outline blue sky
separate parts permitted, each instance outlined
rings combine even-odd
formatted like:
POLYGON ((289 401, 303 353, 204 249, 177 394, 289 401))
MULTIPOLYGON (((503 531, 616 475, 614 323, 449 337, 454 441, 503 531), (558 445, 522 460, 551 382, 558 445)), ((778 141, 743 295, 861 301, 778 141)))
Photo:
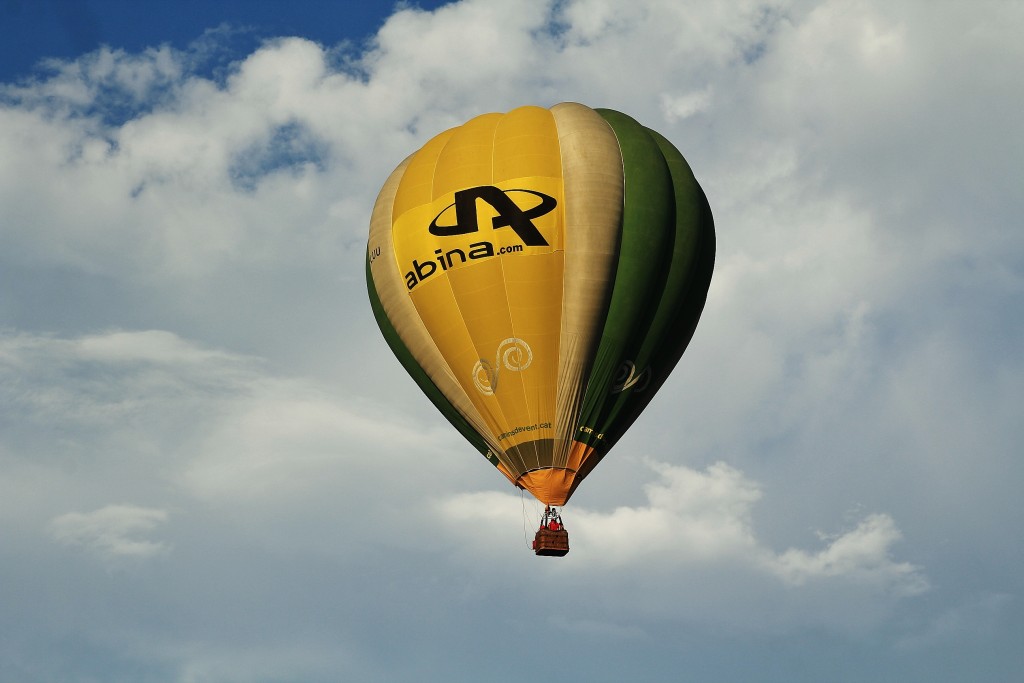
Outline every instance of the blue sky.
MULTIPOLYGON (((351 0, 304 0, 294 3, 283 0, 219 0, 215 2, 200 0, 148 0, 141 2, 126 0, 5 0, 0 6, 0 78, 6 81, 25 76, 43 60, 54 58, 73 58, 106 45, 130 51, 138 51, 164 44, 183 49, 208 31, 227 26, 241 34, 252 48, 261 40, 278 36, 297 35, 329 46, 348 40, 357 44, 370 38, 399 3, 351 0)), ((428 11, 445 3, 438 0, 405 3, 428 11)))
POLYGON ((1024 196, 1020 191, 1024 11, 1018 3, 895 3, 869 0, 777 0, 720 4, 666 0, 468 1, 403 5, 311 2, 0 2, 0 670, 0 680, 37 682, 517 681, 541 675, 572 681, 1012 681, 1024 667, 1024 528, 1021 406, 1024 402, 1024 196), (581 488, 565 511, 574 550, 560 561, 535 558, 525 546, 538 514, 437 415, 388 353, 367 306, 363 274, 368 218, 378 189, 395 165, 434 134, 484 112, 561 100, 620 109, 667 136, 685 154, 709 198, 718 228, 718 258, 706 310, 687 355, 648 411, 581 488))

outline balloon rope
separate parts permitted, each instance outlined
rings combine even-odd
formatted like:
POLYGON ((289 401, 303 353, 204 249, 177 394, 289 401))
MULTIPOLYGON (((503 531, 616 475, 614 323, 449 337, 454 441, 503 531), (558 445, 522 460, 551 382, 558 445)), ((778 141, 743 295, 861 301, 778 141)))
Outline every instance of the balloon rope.
POLYGON ((527 513, 525 507, 525 491, 520 488, 523 521, 524 539, 527 548, 532 550, 532 544, 529 535, 529 531, 527 521, 527 513))

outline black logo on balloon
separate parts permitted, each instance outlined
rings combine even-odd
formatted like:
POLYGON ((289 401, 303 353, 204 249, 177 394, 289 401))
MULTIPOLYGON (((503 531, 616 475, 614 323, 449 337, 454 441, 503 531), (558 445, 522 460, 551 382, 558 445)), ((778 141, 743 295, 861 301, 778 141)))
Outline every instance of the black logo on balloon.
POLYGON ((555 198, 537 191, 524 189, 503 190, 494 186, 479 186, 454 192, 454 202, 449 205, 432 220, 428 229, 431 234, 443 237, 465 235, 481 231, 476 202, 484 201, 498 214, 491 219, 491 229, 511 228, 523 243, 496 247, 491 241, 484 240, 470 243, 463 248, 435 249, 433 256, 423 260, 413 259, 404 277, 409 291, 438 271, 442 272, 469 261, 523 252, 526 246, 535 247, 551 246, 532 221, 553 211, 558 204, 555 198), (510 195, 523 200, 522 195, 527 195, 532 205, 525 209, 515 202, 510 195), (454 209, 454 224, 439 224, 454 209))
POLYGON ((492 228, 496 230, 506 227, 511 227, 526 246, 548 246, 548 243, 531 220, 551 212, 558 205, 555 198, 535 190, 518 189, 502 190, 494 186, 479 186, 459 191, 454 194, 454 202, 434 218, 429 227, 429 233, 439 236, 451 236, 467 234, 479 231, 477 208, 477 200, 482 200, 491 206, 499 214, 492 219, 492 228), (540 199, 540 203, 528 209, 524 210, 509 197, 509 193, 521 193, 531 195, 540 199), (455 208, 455 225, 439 225, 438 221, 453 207, 455 208))

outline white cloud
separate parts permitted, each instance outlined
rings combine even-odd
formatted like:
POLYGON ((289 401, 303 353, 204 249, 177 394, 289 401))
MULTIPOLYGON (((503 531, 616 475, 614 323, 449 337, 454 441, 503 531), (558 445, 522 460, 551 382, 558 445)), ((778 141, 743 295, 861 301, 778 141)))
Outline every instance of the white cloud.
POLYGON ((659 476, 659 480, 646 486, 647 507, 618 507, 610 513, 579 511, 572 515, 583 545, 602 548, 594 562, 630 565, 656 560, 680 565, 740 559, 756 548, 750 522, 751 507, 762 497, 759 488, 739 471, 724 463, 715 463, 702 472, 685 467, 652 462, 651 467, 659 476))
MULTIPOLYGON (((318 543, 341 535, 351 543, 388 524, 409 530, 422 524, 418 517, 425 491, 489 475, 490 466, 445 425, 401 412, 393 406, 364 399, 315 379, 277 377, 266 371, 259 359, 207 348, 162 330, 118 331, 70 339, 26 335, 0 336, 0 402, 5 408, 0 439, 0 457, 6 464, 0 517, 28 522, 51 511, 62 496, 84 506, 101 497, 142 496, 162 509, 191 509, 193 515, 213 515, 243 533, 283 534, 282 542, 318 543), (42 486, 53 496, 32 496, 32 489, 42 486), (375 521, 369 526, 356 521, 369 517, 375 521)), ((62 540, 108 547, 107 555, 160 549, 143 541, 130 545, 133 518, 140 525, 150 517, 131 518, 125 508, 107 508, 91 516, 67 515, 54 523, 62 540)), ((419 539, 396 536, 396 543, 418 545, 419 539)))
MULTIPOLYGON (((51 594, 44 581, 74 585, 80 566, 37 580, 38 532, 113 559, 165 554, 180 584, 158 577, 132 599, 183 633, 204 632, 204 647, 191 647, 109 608, 105 647, 119 654, 126 630, 163 643, 146 651, 195 679, 252 675, 269 665, 250 646, 312 665, 313 677, 351 660, 377 662, 392 623, 426 615, 445 624, 428 637, 405 631, 405 654, 424 641, 417 663, 443 669, 431 655, 440 639, 488 639, 508 612, 530 611, 529 626, 505 630, 512 646, 534 642, 533 622, 546 624, 568 641, 605 643, 594 665, 611 667, 640 644, 674 640, 680 624, 697 633, 804 633, 821 625, 927 654, 965 642, 958 635, 1019 632, 1017 559, 1004 520, 1019 501, 1022 371, 1020 134, 1021 6, 831 0, 723 3, 466 0, 429 12, 403 7, 391 16, 366 50, 289 38, 270 41, 213 77, 202 74, 204 46, 125 53, 111 48, 51 66, 34 81, 0 87, 0 326, 0 512, 5 522, 3 578, 20 580, 35 603, 51 594), (366 221, 376 190, 393 166, 428 137, 482 111, 563 100, 619 108, 672 139, 686 155, 710 198, 718 227, 718 261, 708 305, 693 344, 659 398, 578 493, 566 515, 575 547, 562 561, 542 562, 526 549, 537 513, 447 427, 387 354, 367 310, 362 282, 366 221), (279 598, 272 623, 314 621, 330 642, 310 645, 236 627, 269 596, 279 598), (644 466, 634 453, 659 454, 644 466)), ((92 606, 71 599, 50 628, 35 605, 17 618, 64 636, 70 611, 92 616, 92 606)), ((750 641, 722 636, 723 661, 750 641)), ((846 652, 846 662, 864 666, 859 645, 846 652)), ((388 680, 394 669, 364 667, 388 680)))
POLYGON ((24 334, 0 335, 0 400, 21 414, 21 420, 11 425, 8 435, 42 435, 41 431, 58 424, 85 432, 114 434, 138 430, 152 430, 148 437, 157 437, 161 428, 177 429, 173 422, 186 416, 198 417, 214 398, 242 390, 259 372, 257 359, 199 347, 163 330, 143 331, 119 331, 68 338, 24 334))
POLYGON ((421 456, 435 454, 439 444, 449 441, 449 434, 433 425, 423 429, 401 423, 403 416, 375 405, 353 405, 312 383, 264 379, 252 385, 246 395, 233 397, 222 408, 220 419, 191 441, 194 453, 180 475, 181 484, 195 496, 204 500, 246 502, 262 507, 272 501, 289 506, 305 495, 330 489, 343 494, 344 507, 353 509, 387 490, 390 496, 431 480, 433 475, 426 466, 409 480, 401 475, 401 469, 421 456))
POLYGON ((870 583, 899 595, 916 595, 928 589, 929 583, 919 568, 909 563, 892 561, 889 550, 902 536, 890 516, 882 514, 871 514, 853 530, 826 540, 830 541, 827 547, 815 553, 792 548, 770 559, 769 567, 786 581, 799 586, 810 580, 833 577, 844 577, 854 581, 870 583))
POLYGON ((693 116, 706 110, 711 106, 713 93, 710 86, 697 91, 693 91, 678 95, 672 95, 666 94, 662 95, 662 110, 666 119, 670 124, 674 124, 681 120, 693 116))
MULTIPOLYGON (((645 487, 647 505, 618 507, 607 513, 570 505, 563 514, 573 550, 556 565, 538 566, 538 570, 553 578, 572 575, 587 583, 600 583, 599 575, 619 586, 626 576, 630 586, 642 586, 662 601, 656 604, 647 598, 631 604, 636 591, 629 588, 615 604, 629 617, 651 610, 667 615, 691 601, 704 602, 711 594, 724 615, 734 610, 737 601, 749 600, 753 585, 761 596, 739 611, 746 620, 769 623, 781 597, 808 608, 803 618, 819 619, 842 604, 858 600, 881 606, 925 592, 930 584, 921 567, 892 559, 892 552, 901 535, 890 515, 868 514, 854 529, 824 538, 827 546, 815 551, 793 548, 777 552, 755 532, 755 507, 762 497, 761 487, 732 466, 718 462, 701 471, 681 466, 647 462, 659 478, 645 487), (818 610, 813 607, 823 589, 832 594, 818 610)), ((436 510, 447 528, 449 542, 460 547, 461 559, 492 564, 506 554, 501 545, 513 543, 514 531, 523 525, 528 538, 536 528, 536 510, 525 511, 516 496, 494 492, 453 495, 437 502, 436 510)), ((702 612, 706 604, 692 609, 702 612)))
POLYGON ((166 552, 170 549, 166 543, 145 538, 147 534, 166 522, 169 514, 166 510, 127 505, 109 505, 88 513, 74 512, 64 514, 52 520, 48 528, 50 535, 57 541, 66 545, 83 547, 106 559, 114 560, 128 558, 146 559, 166 552))

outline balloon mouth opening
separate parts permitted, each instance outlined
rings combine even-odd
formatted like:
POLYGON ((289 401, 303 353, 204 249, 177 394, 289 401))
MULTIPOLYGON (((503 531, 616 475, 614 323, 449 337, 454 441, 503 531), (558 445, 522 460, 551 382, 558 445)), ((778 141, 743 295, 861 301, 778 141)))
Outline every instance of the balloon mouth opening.
POLYGON ((548 506, 561 506, 566 504, 578 486, 601 458, 594 446, 577 441, 573 441, 568 454, 567 462, 562 466, 554 465, 534 468, 510 478, 517 487, 527 490, 538 500, 548 506))
POLYGON ((519 476, 515 483, 520 487, 528 491, 541 502, 549 506, 563 506, 576 488, 578 472, 572 469, 552 467, 529 470, 519 476))

